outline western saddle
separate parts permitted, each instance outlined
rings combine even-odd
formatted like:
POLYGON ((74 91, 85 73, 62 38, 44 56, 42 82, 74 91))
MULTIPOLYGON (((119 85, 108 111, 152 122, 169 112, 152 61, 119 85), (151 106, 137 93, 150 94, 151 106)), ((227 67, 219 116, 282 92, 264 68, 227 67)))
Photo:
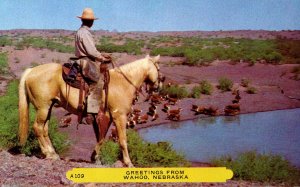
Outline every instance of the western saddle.
MULTIPOLYGON (((84 101, 86 101, 89 89, 89 84, 92 82, 88 78, 83 75, 82 70, 79 63, 77 62, 80 58, 70 58, 68 63, 63 64, 62 69, 63 69, 62 74, 63 80, 70 86, 79 89, 79 102, 77 110, 78 112, 78 123, 79 125, 82 121, 84 115, 85 117, 86 113, 86 106, 84 106, 84 101)), ((104 107, 103 109, 101 106, 99 110, 103 110, 104 114, 106 112, 107 108, 107 98, 108 90, 109 76, 107 64, 102 63, 99 67, 100 68, 100 72, 103 73, 104 77, 104 84, 103 88, 105 91, 105 100, 104 107)))

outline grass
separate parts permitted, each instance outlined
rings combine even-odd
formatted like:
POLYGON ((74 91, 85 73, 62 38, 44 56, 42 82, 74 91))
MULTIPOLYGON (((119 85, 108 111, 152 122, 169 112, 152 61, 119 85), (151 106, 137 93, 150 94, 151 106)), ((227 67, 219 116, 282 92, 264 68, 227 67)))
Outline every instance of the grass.
MULTIPOLYGON (((0 147, 5 149, 9 149, 13 148, 18 147, 18 136, 17 138, 18 130, 18 81, 12 81, 8 86, 7 91, 5 95, 0 97, 0 113, 5 115, 0 115, 0 147)), ((58 153, 62 152, 68 148, 68 141, 66 141, 66 135, 58 132, 57 125, 57 120, 53 117, 49 125, 49 135, 52 141, 53 145, 58 153)), ((41 152, 38 143, 37 139, 34 134, 32 127, 33 122, 35 114, 36 113, 30 109, 30 122, 31 126, 28 139, 26 145, 20 149, 21 152, 27 155, 41 155, 41 152)))
POLYGON ((233 158, 230 156, 223 156, 219 158, 213 159, 211 162, 216 166, 222 167, 226 167, 233 170, 234 175, 234 179, 248 180, 252 181, 267 182, 283 183, 286 185, 300 185, 300 170, 291 165, 288 161, 277 155, 263 154, 256 153, 255 151, 251 151, 240 154, 237 158, 233 158))
MULTIPOLYGON (((189 164, 184 158, 183 156, 175 152, 172 148, 171 144, 167 142, 151 143, 145 141, 140 137, 138 133, 133 130, 128 129, 127 133, 128 141, 128 146, 129 154, 131 158, 133 164, 137 167, 179 167, 188 166, 189 164)), ((101 149, 101 157, 100 159, 103 164, 109 164, 113 163, 119 159, 120 159, 121 153, 120 149, 118 144, 111 141, 106 141, 101 149)))

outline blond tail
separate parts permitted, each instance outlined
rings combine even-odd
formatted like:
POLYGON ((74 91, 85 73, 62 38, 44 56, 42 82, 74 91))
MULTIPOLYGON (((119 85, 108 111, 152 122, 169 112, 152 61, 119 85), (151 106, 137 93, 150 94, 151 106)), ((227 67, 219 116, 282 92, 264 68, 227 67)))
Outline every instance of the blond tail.
POLYGON ((19 87, 19 142, 21 146, 25 145, 28 136, 29 126, 29 102, 25 83, 27 75, 31 72, 31 68, 27 69, 26 69, 22 76, 20 80, 19 87))

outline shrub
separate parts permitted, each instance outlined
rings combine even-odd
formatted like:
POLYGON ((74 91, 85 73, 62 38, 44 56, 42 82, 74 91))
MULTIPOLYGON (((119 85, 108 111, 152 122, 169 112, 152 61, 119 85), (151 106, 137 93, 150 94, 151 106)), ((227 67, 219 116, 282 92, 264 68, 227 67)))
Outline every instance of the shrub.
POLYGON ((206 80, 204 80, 200 82, 198 86, 193 87, 191 93, 191 97, 195 98, 199 98, 200 96, 200 94, 212 95, 211 94, 213 90, 213 86, 206 80))
POLYGON ((14 58, 15 62, 16 63, 20 63, 20 59, 16 57, 14 58))
POLYGON ((249 94, 256 94, 257 93, 257 89, 255 87, 251 86, 250 88, 249 86, 246 92, 249 94))
POLYGON ((246 87, 248 87, 251 81, 249 79, 243 78, 242 78, 241 82, 241 86, 246 87))
POLYGON ((3 46, 8 46, 12 45, 12 40, 7 36, 0 36, 0 46, 5 47, 3 46))
MULTIPOLYGON (((121 52, 119 53, 124 52, 131 54, 137 55, 142 54, 141 49, 144 45, 144 41, 140 40, 126 39, 126 42, 122 45, 118 45, 111 43, 110 44, 108 40, 104 40, 104 43, 100 43, 102 44, 96 46, 99 51, 108 52, 106 53, 121 52)), ((101 41, 103 42, 103 38, 101 41)))
POLYGON ((218 82, 219 82, 219 89, 221 89, 223 91, 230 91, 233 86, 233 84, 232 80, 229 79, 225 77, 221 77, 223 78, 220 78, 218 82))
POLYGON ((169 95, 170 97, 177 98, 185 98, 189 96, 189 94, 186 88, 182 86, 174 85, 170 85, 172 86, 163 86, 162 90, 159 92, 163 95, 169 95))
MULTIPOLYGON (((17 138, 18 130, 18 82, 13 80, 8 86, 7 90, 6 95, 0 97, 0 113, 5 115, 0 115, 0 147, 7 149, 14 148, 18 146, 18 136, 17 138)), ((60 153, 67 149, 69 144, 66 140, 66 135, 62 134, 63 133, 58 132, 57 125, 57 119, 51 118, 49 125, 49 135, 52 140, 53 145, 58 153, 60 153)), ((41 153, 38 143, 37 139, 34 134, 32 127, 33 122, 35 114, 36 113, 30 109, 30 130, 28 139, 25 146, 19 151, 27 155, 40 155, 41 153)))
POLYGON ((282 59, 288 63, 300 63, 300 53, 299 55, 300 47, 300 40, 296 40, 280 38, 278 38, 275 40, 276 46, 276 51, 282 55, 282 59))
POLYGON ((3 74, 8 73, 8 62, 7 53, 0 53, 0 74, 3 74))
POLYGON ((73 46, 65 45, 54 41, 50 39, 46 39, 41 37, 24 37, 22 40, 16 43, 16 48, 17 50, 21 50, 25 48, 25 47, 27 48, 31 46, 31 47, 41 49, 43 48, 52 50, 53 51, 55 50, 59 52, 66 53, 73 53, 75 49, 73 46))
POLYGON ((203 94, 210 95, 211 95, 212 91, 213 91, 213 87, 211 83, 210 83, 206 80, 204 80, 200 82, 201 93, 203 94))
POLYGON ((298 67, 294 67, 291 71, 291 73, 295 73, 294 74, 292 78, 295 80, 300 80, 300 66, 296 66, 298 67))
POLYGON ((44 52, 42 55, 41 53, 41 58, 45 58, 46 56, 46 54, 44 52))
POLYGON ((200 98, 201 94, 201 87, 200 86, 196 86, 194 87, 193 88, 191 93, 191 97, 194 98, 200 98))
POLYGON ((153 48, 150 53, 150 55, 160 55, 165 56, 180 57, 184 57, 185 55, 184 50, 186 50, 182 47, 163 47, 159 48, 153 48))
MULTIPOLYGON (((184 158, 183 156, 175 152, 172 148, 171 144, 167 143, 168 142, 150 143, 145 141, 140 137, 138 133, 133 130, 129 129, 127 132, 128 146, 129 154, 131 158, 133 164, 138 167, 169 167, 188 166, 188 162, 184 158)), ((100 158, 103 164, 110 164, 116 162, 119 157, 121 156, 121 152, 117 143, 110 141, 106 141, 103 145, 101 149, 101 157, 103 156, 106 158, 100 158)))
POLYGON ((293 166, 286 160, 284 160, 281 156, 275 155, 259 154, 254 151, 249 151, 238 155, 236 159, 234 159, 230 156, 222 156, 221 158, 213 159, 211 162, 215 165, 221 167, 226 167, 233 170, 234 175, 234 179, 249 180, 264 182, 275 182, 279 183, 286 182, 292 185, 300 185, 300 171, 293 166))
POLYGON ((175 56, 186 57, 188 65, 198 65, 207 64, 217 59, 224 60, 231 60, 235 62, 242 60, 252 65, 261 60, 271 63, 279 64, 283 61, 290 63, 300 63, 300 57, 299 53, 300 45, 300 40, 294 40, 281 39, 273 40, 243 39, 225 38, 211 38, 205 39, 197 37, 173 38, 170 37, 166 39, 157 39, 153 38, 148 42, 152 45, 162 43, 162 44, 167 43, 174 42, 180 46, 168 47, 160 47, 158 48, 150 47, 152 55, 160 54, 164 56, 175 56))
POLYGON ((101 163, 111 165, 117 161, 121 157, 121 153, 120 149, 119 144, 114 142, 111 140, 104 142, 100 149, 100 159, 101 163))
POLYGON ((297 66, 295 67, 291 70, 291 73, 300 74, 300 66, 297 66))

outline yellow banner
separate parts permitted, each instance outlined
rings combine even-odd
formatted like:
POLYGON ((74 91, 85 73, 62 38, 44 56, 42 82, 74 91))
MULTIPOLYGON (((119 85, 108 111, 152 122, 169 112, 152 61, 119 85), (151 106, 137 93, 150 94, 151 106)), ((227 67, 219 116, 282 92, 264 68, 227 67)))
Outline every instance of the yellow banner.
POLYGON ((233 177, 233 172, 225 167, 202 167, 200 168, 74 168, 66 173, 66 177, 70 180, 76 183, 88 183, 92 182, 97 183, 150 183, 179 182, 225 182, 233 177))

